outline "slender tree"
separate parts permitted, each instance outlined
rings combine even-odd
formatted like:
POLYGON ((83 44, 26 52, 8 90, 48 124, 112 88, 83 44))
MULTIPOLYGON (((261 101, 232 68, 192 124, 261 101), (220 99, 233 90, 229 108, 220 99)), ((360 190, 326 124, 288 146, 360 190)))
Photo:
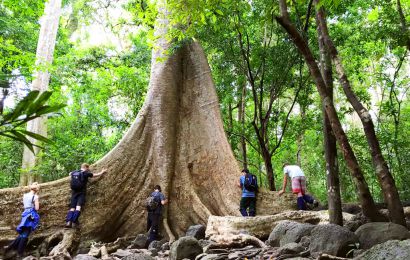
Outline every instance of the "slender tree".
MULTIPOLYGON (((52 63, 58 28, 62 1, 60 0, 49 0, 45 5, 44 15, 42 17, 40 21, 41 25, 39 38, 37 46, 36 60, 36 64, 38 67, 34 80, 32 83, 32 90, 38 90, 42 92, 46 91, 48 88, 50 77, 47 67, 52 63)), ((37 162, 40 149, 38 146, 42 143, 35 139, 31 138, 29 140, 36 145, 34 148, 34 153, 26 147, 24 149, 22 163, 23 171, 20 176, 20 186, 27 185, 35 181, 40 181, 41 179, 39 174, 33 174, 31 171, 37 162)), ((27 123, 27 131, 28 131, 47 137, 47 116, 43 116, 27 123)))
MULTIPOLYGON (((332 129, 328 115, 326 113, 325 106, 322 107, 323 121, 324 145, 326 167, 327 185, 329 220, 331 223, 343 226, 343 220, 340 189, 339 172, 337 153, 337 145, 335 136, 332 129)), ((320 65, 322 76, 325 82, 327 94, 333 103, 333 80, 331 59, 328 50, 325 45, 323 37, 322 38, 321 28, 317 26, 320 57, 320 65)))

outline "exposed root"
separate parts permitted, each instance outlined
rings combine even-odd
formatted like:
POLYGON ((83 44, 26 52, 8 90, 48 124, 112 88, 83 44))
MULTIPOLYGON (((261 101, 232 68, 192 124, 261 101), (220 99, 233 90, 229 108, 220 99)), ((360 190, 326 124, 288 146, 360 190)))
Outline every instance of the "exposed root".
POLYGON ((81 232, 77 229, 70 229, 68 230, 59 230, 50 236, 45 239, 42 246, 48 249, 48 248, 52 247, 51 252, 50 250, 49 256, 66 255, 70 255, 74 253, 78 246, 80 241, 80 236, 81 232))
POLYGON ((243 247, 249 245, 253 245, 260 248, 266 248, 267 246, 264 242, 257 238, 253 236, 246 234, 238 234, 236 235, 223 236, 215 237, 213 238, 216 243, 217 244, 210 244, 209 247, 213 249, 214 248, 228 248, 243 247))
POLYGON ((169 226, 167 217, 163 218, 163 225, 166 232, 169 238, 169 242, 171 243, 175 241, 175 237, 171 230, 169 226))

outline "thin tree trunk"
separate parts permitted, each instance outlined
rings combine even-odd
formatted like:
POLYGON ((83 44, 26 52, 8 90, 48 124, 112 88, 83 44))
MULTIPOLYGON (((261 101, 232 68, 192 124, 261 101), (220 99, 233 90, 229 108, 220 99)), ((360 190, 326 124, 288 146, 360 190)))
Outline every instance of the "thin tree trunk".
POLYGON ((325 83, 314 57, 306 42, 294 26, 290 21, 287 9, 286 0, 279 0, 281 15, 281 17, 276 17, 276 19, 288 33, 296 46, 304 57, 321 98, 322 103, 329 118, 332 129, 335 135, 347 165, 353 177, 358 190, 358 194, 364 215, 373 221, 382 221, 384 219, 376 207, 367 184, 352 148, 343 129, 332 101, 327 92, 325 83))
MULTIPOLYGON (((41 25, 36 56, 36 65, 40 67, 37 72, 35 76, 35 80, 32 83, 32 90, 46 91, 48 88, 50 76, 48 70, 41 67, 48 66, 52 63, 61 10, 62 0, 49 0, 45 5, 45 12, 41 19, 41 25)), ((20 186, 27 185, 35 181, 41 181, 41 176, 38 174, 34 174, 30 171, 36 166, 40 149, 41 148, 34 146, 34 154, 26 147, 24 147, 22 163, 22 167, 23 171, 20 177, 20 186)), ((41 135, 47 137, 47 116, 43 116, 27 123, 27 130, 41 135)), ((32 138, 28 138, 34 145, 40 145, 39 141, 32 138)))
MULTIPOLYGON (((339 173, 337 153, 336 139, 332 130, 329 118, 326 113, 325 107, 322 107, 323 119, 324 147, 326 163, 327 187, 329 219, 330 223, 343 226, 343 220, 341 199, 340 188, 339 173)), ((321 72, 326 84, 327 93, 333 103, 333 87, 332 66, 330 57, 323 40, 321 36, 320 27, 317 27, 318 32, 318 36, 320 55, 321 72)))
MULTIPOLYGON (((344 68, 340 57, 329 35, 323 7, 317 10, 317 19, 323 39, 334 63, 336 68, 340 83, 349 102, 353 107, 361 120, 363 127, 371 153, 372 159, 380 185, 382 189, 385 201, 389 210, 389 216, 392 222, 405 226, 406 224, 403 208, 400 199, 394 180, 390 172, 387 164, 383 156, 378 139, 375 132, 373 122, 370 113, 363 105, 353 91, 344 68)), ((319 0, 315 0, 316 5, 319 0)))
POLYGON ((242 162, 243 166, 244 169, 248 168, 247 153, 247 149, 245 135, 245 123, 246 103, 246 83, 242 83, 241 90, 241 96, 240 101, 238 105, 238 120, 241 126, 240 148, 243 160, 242 162))

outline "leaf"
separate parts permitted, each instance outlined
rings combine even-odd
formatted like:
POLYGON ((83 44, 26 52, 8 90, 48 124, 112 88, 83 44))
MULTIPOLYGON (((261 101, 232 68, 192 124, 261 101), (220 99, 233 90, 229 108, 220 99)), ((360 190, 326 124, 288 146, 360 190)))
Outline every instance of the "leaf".
POLYGON ((28 93, 28 95, 22 99, 10 113, 5 115, 3 120, 4 122, 16 120, 15 119, 22 115, 24 115, 24 112, 23 112, 33 100, 35 100, 39 93, 40 92, 36 90, 28 93))
POLYGON ((35 116, 37 116, 37 117, 42 115, 58 111, 66 106, 65 104, 56 104, 58 105, 48 106, 43 106, 35 112, 35 116))
MULTIPOLYGON (((13 139, 17 141, 22 142, 26 145, 31 152, 34 153, 34 151, 33 144, 23 135, 22 134, 16 135, 14 133, 10 134, 8 134, 4 132, 0 132, 0 135, 3 136, 13 139), (20 137, 22 136, 23 138, 20 137)), ((10 132, 12 132, 11 130, 10 132)))
POLYGON ((48 91, 43 91, 38 97, 27 109, 27 116, 29 116, 33 114, 44 104, 45 104, 52 94, 52 92, 48 91))
POLYGON ((39 134, 32 132, 24 130, 20 130, 18 131, 25 135, 29 136, 35 139, 45 143, 52 144, 53 142, 53 141, 39 134))

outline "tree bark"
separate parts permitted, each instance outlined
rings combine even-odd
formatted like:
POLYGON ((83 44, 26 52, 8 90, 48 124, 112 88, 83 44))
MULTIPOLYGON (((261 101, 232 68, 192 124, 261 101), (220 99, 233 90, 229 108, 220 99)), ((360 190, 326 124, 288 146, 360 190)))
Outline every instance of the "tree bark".
POLYGON ((405 44, 408 50, 410 51, 410 37, 409 32, 406 21, 405 15, 404 15, 400 0, 397 0, 396 3, 397 10, 399 14, 401 28, 403 35, 404 33, 405 44))
MULTIPOLYGON (((336 139, 331 126, 329 118, 326 113, 325 107, 322 107, 323 121, 324 145, 326 164, 327 186, 329 219, 330 223, 343 226, 342 204, 341 199, 340 188, 339 173, 337 153, 336 139)), ((317 26, 320 56, 321 73, 326 85, 327 93, 333 104, 333 87, 332 66, 330 57, 325 45, 319 26, 317 26)))
MULTIPOLYGON (((377 177, 383 192, 384 198, 390 213, 389 215, 392 222, 405 226, 406 226, 406 223, 403 210, 395 183, 382 153, 379 142, 374 129, 374 125, 370 114, 360 101, 352 89, 340 57, 329 35, 323 7, 317 10, 317 17, 318 25, 322 34, 323 40, 330 53, 332 60, 335 65, 336 71, 339 77, 339 81, 350 104, 351 104, 361 120, 366 138, 371 152, 372 161, 375 168, 377 177)), ((319 0, 315 0, 315 4, 317 4, 319 0)))
MULTIPOLYGON (((47 69, 43 68, 50 65, 53 60, 53 56, 61 11, 62 0, 49 0, 45 5, 45 12, 40 21, 41 25, 36 56, 36 66, 40 67, 36 73, 35 79, 32 83, 32 90, 47 91, 49 82, 50 75, 47 69)), ((32 169, 36 166, 40 149, 38 146, 41 142, 28 136, 29 141, 36 145, 34 148, 34 154, 26 147, 24 147, 22 163, 22 168, 23 170, 20 176, 20 186, 27 185, 35 181, 41 181, 41 176, 38 174, 33 174, 32 169)), ((46 137, 47 135, 47 116, 43 116, 27 122, 27 131, 39 134, 46 137)))
POLYGON ((335 135, 347 165, 347 166, 353 177, 358 191, 358 195, 364 215, 373 221, 380 221, 384 220, 380 213, 378 212, 371 194, 355 155, 351 147, 347 137, 343 129, 334 106, 326 90, 326 86, 314 57, 307 43, 300 34, 295 27, 290 21, 285 0, 279 0, 280 9, 281 13, 281 17, 276 17, 276 19, 287 32, 296 46, 304 57, 321 98, 322 103, 329 118, 332 129, 335 135))

